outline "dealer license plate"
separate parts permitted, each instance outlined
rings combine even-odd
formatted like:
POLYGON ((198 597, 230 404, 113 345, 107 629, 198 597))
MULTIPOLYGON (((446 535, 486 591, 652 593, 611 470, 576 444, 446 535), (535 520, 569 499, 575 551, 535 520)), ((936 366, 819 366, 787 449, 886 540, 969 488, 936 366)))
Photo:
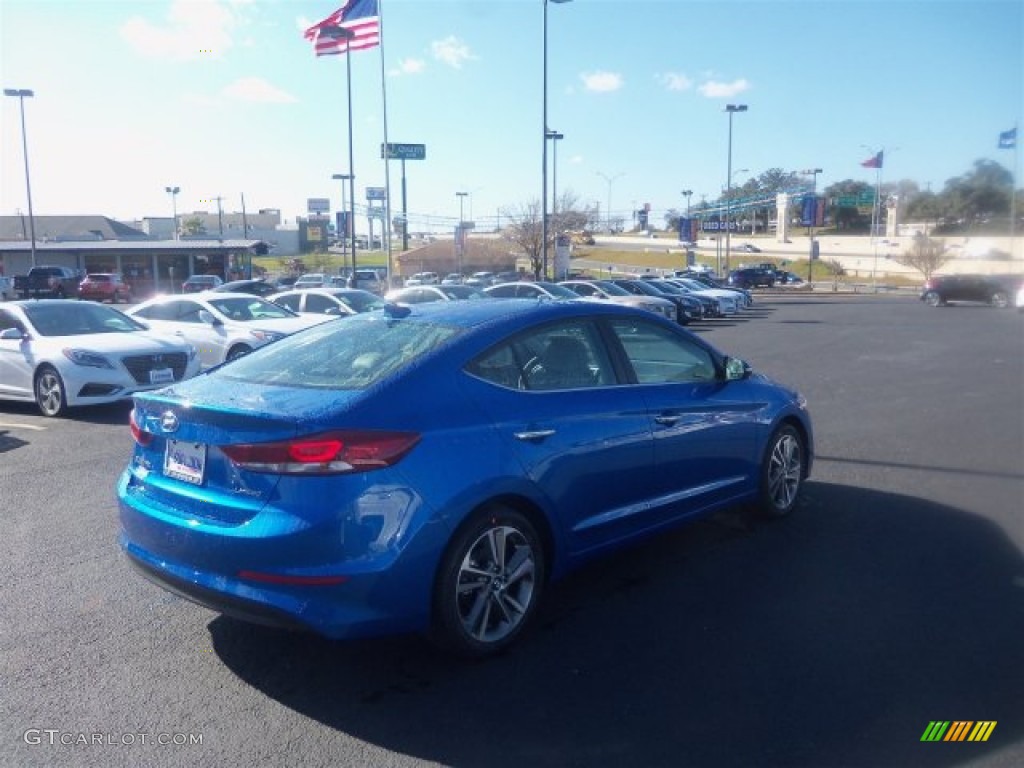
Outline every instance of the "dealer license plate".
POLYGON ((201 485, 204 478, 207 449, 205 444, 184 442, 173 440, 168 440, 165 453, 164 466, 164 474, 191 484, 201 485))

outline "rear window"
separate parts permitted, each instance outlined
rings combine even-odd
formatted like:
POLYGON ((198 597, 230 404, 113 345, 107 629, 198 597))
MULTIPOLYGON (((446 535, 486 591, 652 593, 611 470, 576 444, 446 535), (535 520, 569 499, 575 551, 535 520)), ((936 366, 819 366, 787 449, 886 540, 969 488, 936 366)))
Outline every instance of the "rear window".
POLYGON ((383 313, 357 314, 343 321, 327 322, 259 349, 211 374, 227 379, 261 384, 322 389, 356 390, 370 387, 417 361, 448 342, 463 330, 457 327, 391 318, 383 313))

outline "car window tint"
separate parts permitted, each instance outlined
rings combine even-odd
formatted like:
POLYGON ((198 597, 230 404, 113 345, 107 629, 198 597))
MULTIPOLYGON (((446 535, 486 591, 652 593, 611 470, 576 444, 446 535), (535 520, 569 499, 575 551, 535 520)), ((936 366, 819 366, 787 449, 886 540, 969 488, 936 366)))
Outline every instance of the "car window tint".
POLYGON ((541 391, 607 386, 616 383, 613 369, 599 334, 591 323, 583 321, 550 325, 522 334, 480 356, 467 367, 467 372, 503 387, 541 391))
POLYGON ((21 322, 10 313, 0 309, 0 332, 10 329, 17 329, 23 332, 24 328, 21 322))
POLYGON ((293 311, 298 312, 301 298, 301 296, 297 294, 286 296, 281 296, 275 299, 274 303, 285 307, 293 311))
POLYGON ((660 326, 640 320, 630 319, 626 320, 616 320, 611 323, 613 330, 620 341, 633 368, 639 383, 647 384, 710 381, 716 379, 716 368, 710 352, 699 345, 660 326))
POLYGON ((306 311, 316 313, 325 314, 332 311, 337 314, 337 305, 335 301, 326 296, 318 294, 308 294, 306 298, 306 311))
POLYGON ((203 323, 199 313, 205 310, 203 306, 195 302, 189 301, 176 302, 177 315, 169 318, 179 322, 198 323, 203 323))
POLYGON ((341 390, 362 389, 372 386, 433 351, 460 332, 460 328, 423 322, 397 322, 381 313, 364 313, 356 315, 342 323, 329 322, 261 348, 255 352, 238 359, 217 373, 227 379, 274 385, 341 390))

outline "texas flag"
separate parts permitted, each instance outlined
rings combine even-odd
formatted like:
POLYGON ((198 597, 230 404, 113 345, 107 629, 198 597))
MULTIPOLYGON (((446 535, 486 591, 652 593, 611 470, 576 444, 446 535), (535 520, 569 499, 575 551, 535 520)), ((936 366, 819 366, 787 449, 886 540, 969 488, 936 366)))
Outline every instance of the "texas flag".
POLYGON ((861 163, 862 167, 880 169, 883 167, 883 151, 879 151, 879 152, 861 163))

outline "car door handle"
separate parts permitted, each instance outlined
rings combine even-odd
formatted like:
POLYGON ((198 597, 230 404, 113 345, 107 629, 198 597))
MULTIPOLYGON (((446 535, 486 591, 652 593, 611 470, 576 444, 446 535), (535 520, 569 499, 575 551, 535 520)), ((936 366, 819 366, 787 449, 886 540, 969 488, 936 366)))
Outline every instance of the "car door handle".
POLYGON ((542 430, 532 430, 517 432, 513 433, 515 438, 524 441, 529 441, 542 440, 555 434, 555 430, 551 429, 544 429, 542 430))
POLYGON ((673 426, 682 418, 680 414, 672 414, 670 415, 660 415, 655 417, 654 420, 657 424, 665 426, 673 426))

